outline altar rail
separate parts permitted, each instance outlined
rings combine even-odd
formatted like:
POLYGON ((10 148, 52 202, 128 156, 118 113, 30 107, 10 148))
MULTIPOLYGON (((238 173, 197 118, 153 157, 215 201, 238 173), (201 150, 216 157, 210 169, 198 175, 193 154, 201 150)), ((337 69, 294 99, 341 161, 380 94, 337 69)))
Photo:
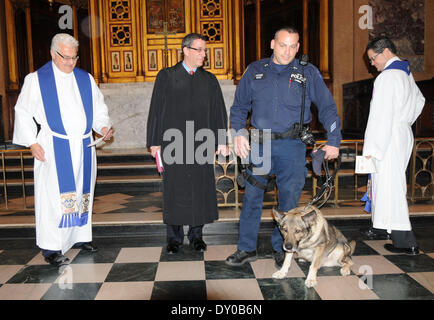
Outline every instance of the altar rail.
MULTIPOLYGON (((353 140, 342 140, 340 149, 341 159, 341 166, 334 180, 334 187, 331 195, 327 203, 339 207, 340 203, 360 201, 366 191, 367 174, 361 175, 355 174, 355 160, 357 156, 362 154, 363 146, 363 139, 353 140)), ((414 203, 418 201, 434 201, 434 178, 432 162, 434 155, 434 138, 416 138, 409 165, 407 169, 407 182, 408 186, 407 197, 410 203, 414 203)), ((220 207, 234 207, 239 208, 242 204, 241 196, 243 195, 243 190, 239 190, 236 179, 239 172, 233 155, 231 155, 229 163, 221 164, 216 163, 216 168, 220 166, 221 170, 216 170, 217 193, 220 207), (224 179, 231 180, 231 188, 223 190, 219 186, 219 182, 224 179)), ((312 170, 310 154, 312 147, 307 152, 307 159, 308 175, 304 192, 300 200, 300 204, 306 204, 315 196, 322 184, 322 179, 324 179, 324 171, 321 177, 312 176, 312 170)), ((268 192, 268 200, 266 195, 264 201, 264 205, 277 205, 277 190, 275 186, 274 191, 268 192)), ((336 161, 330 161, 331 174, 337 165, 336 161)), ((327 142, 325 141, 317 141, 314 148, 327 142)))
MULTIPOLYGON (((341 167, 335 178, 332 193, 328 201, 328 205, 332 204, 337 207, 342 203, 360 201, 366 190, 367 175, 355 175, 354 170, 356 156, 361 155, 363 147, 363 140, 342 140, 340 149, 341 157, 341 167)), ((434 157, 434 138, 416 138, 407 173, 408 191, 406 195, 411 204, 420 201, 434 201, 434 177, 432 161, 434 157)), ((23 205, 20 211, 33 210, 33 207, 28 207, 27 200, 29 183, 26 184, 24 158, 31 157, 29 149, 18 149, 8 150, 0 149, 2 166, 2 175, 0 191, 0 211, 9 211, 8 185, 7 172, 14 171, 20 174, 23 205), (17 165, 6 167, 5 158, 14 156, 17 160, 17 165)), ((244 190, 239 189, 236 179, 239 173, 236 158, 232 152, 228 161, 222 164, 216 162, 215 167, 218 203, 219 207, 241 207, 244 190)), ((310 152, 309 148, 307 155, 308 176, 300 203, 304 204, 310 201, 315 195, 322 183, 324 176, 318 177, 312 175, 310 152)), ((276 187, 271 191, 266 193, 264 200, 264 205, 277 205, 277 193, 276 187)), ((330 166, 332 171, 336 165, 336 161, 331 161, 330 166)), ((315 148, 327 141, 317 141, 315 148)))

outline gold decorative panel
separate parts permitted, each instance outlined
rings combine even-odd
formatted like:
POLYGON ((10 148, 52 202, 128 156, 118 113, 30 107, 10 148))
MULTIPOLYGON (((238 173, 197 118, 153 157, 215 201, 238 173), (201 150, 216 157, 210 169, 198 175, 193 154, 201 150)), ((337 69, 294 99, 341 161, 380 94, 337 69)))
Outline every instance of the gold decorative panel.
POLYGON ((129 20, 131 19, 130 12, 130 5, 129 0, 120 0, 118 1, 110 1, 110 20, 114 20, 118 21, 125 20, 129 20))
POLYGON ((208 18, 221 18, 222 16, 222 7, 221 0, 203 0, 201 4, 201 17, 208 18))
POLYGON ((154 81, 161 68, 173 66, 182 60, 181 42, 186 35, 193 32, 201 34, 207 39, 206 59, 203 68, 215 74, 218 79, 232 79, 234 75, 233 66, 242 66, 241 55, 237 56, 237 63, 234 54, 238 49, 231 50, 232 46, 239 49, 242 36, 239 17, 242 15, 240 3, 236 0, 95 0, 89 0, 90 10, 93 16, 102 17, 100 22, 95 18, 91 28, 93 34, 102 36, 92 36, 93 63, 94 73, 99 82, 123 82, 154 81))
POLYGON ((185 33, 185 9, 184 0, 150 0, 146 1, 147 31, 148 34, 152 34, 156 32, 163 32, 163 23, 168 21, 168 31, 173 31, 179 33, 185 33))
POLYGON ((206 38, 207 42, 212 43, 220 43, 223 41, 222 36, 222 22, 202 22, 201 25, 201 34, 206 38))
POLYGON ((103 59, 104 63, 102 73, 103 82, 127 82, 144 80, 141 74, 142 65, 139 59, 140 55, 140 40, 137 33, 137 25, 141 24, 137 18, 138 4, 138 0, 106 0, 100 1, 104 18, 103 25, 105 29, 104 34, 104 43, 106 47, 103 49, 106 53, 103 59))
POLYGON ((231 57, 229 41, 230 42, 232 38, 234 36, 228 33, 233 29, 230 26, 230 16, 232 13, 233 1, 213 0, 196 0, 198 12, 197 14, 198 22, 198 32, 205 37, 209 51, 207 55, 207 68, 220 79, 230 78, 231 76, 230 67, 232 66, 227 62, 231 57))
POLYGON ((130 45, 132 44, 131 37, 131 26, 132 25, 129 24, 125 25, 111 25, 111 42, 113 46, 119 46, 130 45))

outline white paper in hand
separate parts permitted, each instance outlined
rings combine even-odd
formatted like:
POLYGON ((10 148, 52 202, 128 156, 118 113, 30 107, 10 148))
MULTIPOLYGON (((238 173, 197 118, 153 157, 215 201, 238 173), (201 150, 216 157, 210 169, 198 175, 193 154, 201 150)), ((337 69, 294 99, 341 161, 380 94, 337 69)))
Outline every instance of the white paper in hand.
POLYGON ((358 174, 362 174, 375 173, 377 172, 375 164, 372 157, 370 158, 369 159, 363 156, 356 156, 355 173, 358 174))
POLYGON ((87 147, 90 147, 95 146, 99 143, 104 141, 103 140, 106 136, 110 130, 111 128, 112 127, 108 127, 108 131, 107 129, 106 134, 93 142, 87 145, 87 147))
POLYGON ((87 145, 87 147, 91 147, 96 145, 102 141, 103 141, 104 137, 102 137, 98 139, 91 143, 87 145))

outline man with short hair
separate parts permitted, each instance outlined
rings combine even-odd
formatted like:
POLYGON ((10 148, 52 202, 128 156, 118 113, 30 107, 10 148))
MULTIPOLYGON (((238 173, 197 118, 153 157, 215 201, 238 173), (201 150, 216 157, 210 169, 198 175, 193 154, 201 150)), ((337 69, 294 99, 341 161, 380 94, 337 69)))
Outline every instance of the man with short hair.
POLYGON ((15 106, 15 118, 13 143, 29 147, 35 160, 34 165, 35 216, 36 220, 36 242, 47 262, 55 266, 66 264, 70 260, 63 255, 73 246, 94 253, 97 249, 92 243, 92 231, 91 220, 96 173, 96 149, 88 145, 93 141, 92 130, 102 135, 106 141, 112 137, 111 124, 103 97, 92 76, 85 71, 76 67, 78 56, 78 41, 68 34, 60 33, 53 37, 50 52, 52 59, 38 70, 26 76, 22 89, 15 106), (35 122, 41 126, 38 133, 35 122))
MULTIPOLYGON (((252 63, 245 72, 237 88, 230 118, 232 127, 237 133, 235 139, 235 152, 242 158, 249 158, 252 170, 246 169, 251 178, 247 180, 240 219, 239 236, 237 251, 226 259, 227 265, 238 266, 257 259, 257 240, 262 212, 264 190, 260 185, 267 186, 267 179, 263 176, 275 174, 278 190, 279 210, 284 211, 297 207, 307 174, 306 161, 306 146, 299 136, 299 128, 306 128, 312 119, 310 109, 311 101, 317 106, 319 119, 327 133, 328 142, 322 149, 325 159, 333 159, 338 157, 341 138, 340 121, 332 95, 326 86, 318 69, 310 64, 303 65, 295 58, 300 47, 298 30, 290 27, 278 29, 270 44, 273 56, 252 63), (260 131, 271 130, 271 142, 264 137, 264 141, 253 141, 249 144, 248 138, 242 134, 249 111, 251 111, 251 125, 260 131), (306 96, 303 123, 299 123, 303 104, 303 80, 306 84, 306 96), (262 164, 250 150, 259 150, 259 154, 264 153, 262 164), (265 150, 266 143, 271 144, 271 154, 267 156, 265 150), (260 171, 268 165, 268 172, 255 173, 260 171)), ((282 245, 283 241, 277 226, 273 231, 271 239, 276 267, 281 268, 284 258, 282 245)))
POLYGON ((374 161, 377 172, 371 174, 371 205, 373 228, 363 232, 367 236, 374 237, 385 230, 390 234, 393 244, 386 244, 385 248, 389 251, 395 253, 405 253, 411 255, 419 254, 418 245, 411 227, 406 194, 407 190, 406 177, 406 171, 413 148, 414 139, 411 127, 423 109, 425 99, 417 86, 411 73, 408 61, 399 59, 395 45, 388 37, 383 36, 371 39, 366 48, 366 53, 371 63, 380 73, 374 83, 374 88, 370 105, 370 111, 364 139, 363 156, 374 161))
POLYGON ((163 220, 167 227, 167 245, 166 249, 169 254, 177 253, 184 240, 183 225, 190 225, 187 237, 193 250, 201 252, 205 251, 207 246, 202 237, 203 226, 218 219, 215 179, 214 172, 214 153, 229 154, 225 141, 219 141, 218 136, 219 130, 227 131, 227 115, 223 97, 219 83, 214 75, 202 68, 206 54, 206 42, 204 37, 195 32, 184 37, 182 44, 184 60, 172 67, 163 69, 158 73, 153 91, 147 125, 147 144, 154 158, 160 150, 164 169, 163 176, 163 220), (203 143, 210 147, 205 150, 207 160, 204 164, 198 157, 203 143), (211 133, 211 137, 205 138, 200 134, 211 133), (166 137, 175 134, 174 141, 166 137), (180 141, 177 141, 176 133, 179 133, 180 141), (170 158, 174 155, 175 161, 170 158))

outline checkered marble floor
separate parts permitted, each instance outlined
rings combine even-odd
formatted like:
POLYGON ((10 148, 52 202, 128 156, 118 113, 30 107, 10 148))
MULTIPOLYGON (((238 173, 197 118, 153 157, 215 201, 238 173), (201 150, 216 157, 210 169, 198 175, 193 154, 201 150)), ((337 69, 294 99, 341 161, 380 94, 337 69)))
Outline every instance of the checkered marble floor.
POLYGON ((382 246, 388 241, 364 241, 356 228, 343 231, 347 238, 356 239, 357 245, 353 258, 354 264, 351 275, 344 277, 339 274, 339 268, 321 268, 318 273, 318 285, 314 288, 307 288, 304 284, 309 268, 309 263, 294 261, 286 278, 281 280, 272 279, 272 275, 276 270, 273 260, 269 233, 261 233, 258 242, 258 260, 239 267, 228 267, 223 260, 236 250, 237 235, 211 235, 203 237, 209 248, 204 254, 193 251, 186 240, 178 254, 170 255, 165 252, 165 236, 133 235, 107 236, 94 237, 94 243, 100 250, 92 254, 73 248, 66 254, 72 262, 60 270, 45 263, 32 238, 12 239, 0 238, 0 300, 208 300, 247 300, 251 301, 268 300, 391 300, 399 299, 410 300, 434 300, 434 226, 415 229, 422 254, 413 257, 388 253, 382 246))

